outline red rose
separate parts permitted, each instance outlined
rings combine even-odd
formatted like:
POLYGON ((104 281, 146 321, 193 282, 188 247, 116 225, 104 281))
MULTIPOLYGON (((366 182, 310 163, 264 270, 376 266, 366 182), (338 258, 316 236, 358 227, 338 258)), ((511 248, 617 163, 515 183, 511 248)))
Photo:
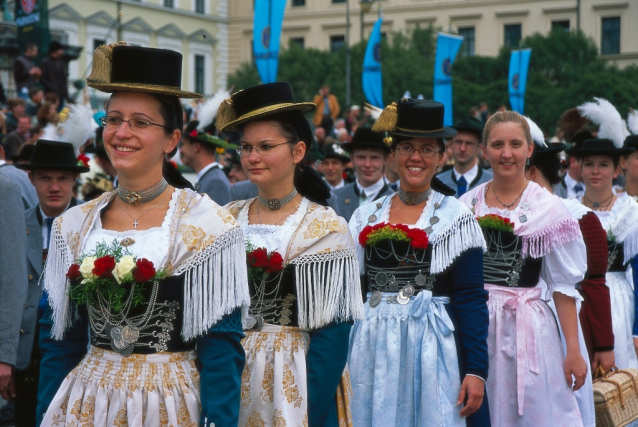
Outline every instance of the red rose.
POLYGON ((154 278, 156 274, 156 271, 152 262, 143 258, 136 261, 136 266, 132 273, 135 280, 139 283, 143 283, 148 281, 154 278))
POLYGON ((95 276, 106 279, 113 277, 112 272, 116 265, 115 258, 108 255, 95 260, 94 265, 92 272, 95 276))
POLYGON ((368 225, 363 228, 363 229, 359 235, 359 243, 361 246, 365 246, 366 244, 369 233, 372 232, 373 228, 368 225))
POLYGON ((266 267, 268 264, 268 256, 266 248, 258 248, 248 254, 248 261, 250 266, 259 268, 262 267, 266 267))
POLYGON ((66 277, 70 279, 71 281, 75 281, 77 279, 81 276, 80 270, 80 266, 77 264, 72 264, 69 268, 66 277))
POLYGON ((273 252, 271 255, 267 266, 265 267, 266 271, 270 273, 280 271, 283 267, 283 259, 281 255, 277 252, 273 252))

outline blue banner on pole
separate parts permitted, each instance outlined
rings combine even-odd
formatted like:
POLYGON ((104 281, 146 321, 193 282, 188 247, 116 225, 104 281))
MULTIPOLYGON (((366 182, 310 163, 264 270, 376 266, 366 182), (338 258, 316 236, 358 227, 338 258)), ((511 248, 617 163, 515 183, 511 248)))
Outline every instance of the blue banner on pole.
POLYGON ((524 114, 524 104, 528 69, 531 53, 531 49, 526 49, 522 50, 515 50, 511 52, 509 71, 509 89, 510 105, 512 110, 517 112, 520 114, 524 114))
POLYGON ((280 37, 286 0, 254 0, 253 52, 256 66, 263 84, 277 81, 278 58, 280 43, 280 37))
POLYGON ((382 93, 381 49, 381 32, 382 18, 379 18, 375 24, 371 33, 367 46, 363 63, 362 84, 364 94, 369 103, 380 108, 384 108, 382 93))
POLYGON ((439 32, 437 42, 434 75, 434 84, 433 99, 444 104, 444 126, 453 126, 452 80, 452 66, 463 40, 463 36, 457 36, 439 32))

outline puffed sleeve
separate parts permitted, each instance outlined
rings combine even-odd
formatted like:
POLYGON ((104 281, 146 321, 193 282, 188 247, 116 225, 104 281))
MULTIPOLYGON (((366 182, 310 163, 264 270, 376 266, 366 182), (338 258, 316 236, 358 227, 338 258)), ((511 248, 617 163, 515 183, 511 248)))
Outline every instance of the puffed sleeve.
POLYGON ((554 292, 559 292, 574 298, 578 301, 582 301, 582 297, 576 289, 576 284, 582 281, 585 276, 587 265, 586 247, 581 237, 556 248, 543 257, 542 262, 541 277, 547 285, 547 292, 545 299, 549 300, 554 292))

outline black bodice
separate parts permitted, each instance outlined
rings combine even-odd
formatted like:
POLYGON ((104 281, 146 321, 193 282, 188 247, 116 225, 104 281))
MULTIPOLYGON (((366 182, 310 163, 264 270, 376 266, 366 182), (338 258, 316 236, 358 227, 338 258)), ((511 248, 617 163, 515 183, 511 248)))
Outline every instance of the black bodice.
POLYGON ((89 307, 89 317, 91 324, 91 341, 94 346, 104 349, 117 351, 124 355, 133 354, 148 354, 160 352, 180 352, 194 349, 195 341, 184 342, 181 336, 183 320, 184 292, 183 275, 169 277, 156 283, 150 282, 146 283, 144 289, 144 303, 131 307, 125 317, 126 320, 121 320, 121 316, 111 316, 110 321, 105 324, 101 307, 89 307))
POLYGON ((407 241, 382 240, 374 246, 365 246, 365 273, 362 279, 362 287, 364 295, 368 292, 398 292, 406 286, 413 286, 415 293, 425 290, 431 290, 434 296, 452 296, 452 289, 449 274, 442 273, 435 275, 430 274, 432 251, 431 244, 425 249, 415 249, 407 241))
POLYGON ((266 278, 258 277, 259 278, 249 277, 249 287, 251 298, 250 315, 256 317, 260 317, 263 322, 273 324, 284 326, 298 326, 298 314, 297 295, 295 279, 295 265, 289 265, 281 271, 274 273, 270 273, 266 278))
POLYGON ((521 251, 524 242, 520 237, 515 235, 514 233, 491 229, 483 229, 483 233, 487 244, 488 249, 483 258, 483 263, 485 283, 495 285, 511 287, 535 287, 539 281, 542 264, 542 258, 535 259, 530 257, 522 258, 521 251))
POLYGON ((608 248, 608 265, 607 272, 625 272, 626 270, 624 263, 624 247, 623 243, 607 240, 608 248))

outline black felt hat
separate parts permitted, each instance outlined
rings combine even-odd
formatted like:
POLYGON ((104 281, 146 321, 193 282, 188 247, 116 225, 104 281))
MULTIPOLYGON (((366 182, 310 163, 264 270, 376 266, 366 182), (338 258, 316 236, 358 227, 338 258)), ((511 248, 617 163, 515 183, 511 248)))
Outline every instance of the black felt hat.
POLYGON ((634 148, 625 147, 621 148, 616 147, 613 141, 609 139, 602 139, 597 138, 584 141, 580 149, 575 147, 566 150, 566 153, 571 156, 580 157, 601 155, 604 156, 624 156, 633 152, 634 148))
POLYGON ((18 152, 10 157, 10 159, 13 163, 17 163, 21 161, 30 161, 35 145, 33 144, 22 144, 18 152))
POLYGON ((480 140, 483 133, 484 127, 483 123, 475 117, 470 115, 464 115, 459 118, 452 127, 454 129, 458 132, 462 131, 476 133, 480 140))
POLYGON ((324 144, 323 149, 325 153, 325 158, 333 158, 339 160, 344 163, 349 163, 350 159, 347 152, 343 149, 341 145, 337 143, 327 143, 329 144, 324 144))
POLYGON ((638 135, 630 135, 625 139, 624 143, 623 148, 633 148, 634 150, 638 150, 638 135))
POLYGON ((404 136, 414 138, 422 137, 427 138, 449 138, 457 134, 456 130, 452 128, 444 126, 444 104, 430 100, 416 100, 409 98, 404 98, 397 102, 394 102, 390 105, 386 107, 374 125, 372 129, 378 132, 389 132, 396 135, 404 136))
POLYGON ((90 168, 84 166, 82 162, 78 161, 74 153, 74 148, 72 144, 68 143, 39 139, 35 145, 29 164, 19 164, 15 165, 17 168, 25 170, 53 170, 70 171, 78 173, 88 172, 90 168))
POLYGON ((224 132, 238 130, 238 125, 260 118, 293 111, 304 114, 316 108, 315 104, 311 102, 295 102, 291 86, 288 82, 276 82, 256 86, 234 93, 231 97, 222 102, 219 108, 217 116, 217 127, 224 132))
POLYGON ((132 46, 122 43, 116 44, 102 45, 95 50, 93 57, 93 67, 90 75, 86 80, 88 86, 109 93, 116 91, 135 91, 171 95, 183 98, 202 98, 201 94, 181 90, 182 62, 182 54, 171 50, 132 46))
POLYGON ((578 132, 573 136, 570 142, 572 143, 572 148, 580 149, 583 145, 584 141, 592 139, 596 139, 594 135, 588 130, 585 129, 578 132))
POLYGON ((563 143, 547 143, 547 146, 540 146, 536 144, 531 158, 531 163, 541 162, 549 158, 556 157, 560 152, 565 151, 567 145, 563 143))
POLYGON ((226 141, 216 136, 208 134, 206 131, 202 132, 198 131, 197 128, 199 125, 199 120, 192 120, 187 123, 187 125, 182 135, 182 136, 194 141, 224 149, 233 149, 237 148, 237 145, 229 143, 226 141))
POLYGON ((368 127, 358 127, 350 143, 342 143, 341 148, 349 153, 354 149, 358 148, 371 149, 381 149, 388 154, 391 150, 392 138, 386 136, 385 132, 377 132, 368 127))

